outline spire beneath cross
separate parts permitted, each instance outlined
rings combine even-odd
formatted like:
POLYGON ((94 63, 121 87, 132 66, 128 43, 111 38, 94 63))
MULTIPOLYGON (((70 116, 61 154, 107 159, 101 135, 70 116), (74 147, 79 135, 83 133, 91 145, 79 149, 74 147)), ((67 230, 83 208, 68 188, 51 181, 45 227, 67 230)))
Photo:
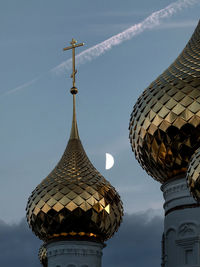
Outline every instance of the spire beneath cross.
POLYGON ((77 72, 76 68, 75 67, 75 48, 79 47, 84 45, 84 43, 81 43, 77 44, 77 42, 73 37, 71 43, 70 41, 71 46, 63 48, 64 51, 72 49, 72 72, 71 77, 73 80, 73 87, 71 88, 71 92, 72 94, 76 94, 78 91, 75 85, 75 76, 77 72))

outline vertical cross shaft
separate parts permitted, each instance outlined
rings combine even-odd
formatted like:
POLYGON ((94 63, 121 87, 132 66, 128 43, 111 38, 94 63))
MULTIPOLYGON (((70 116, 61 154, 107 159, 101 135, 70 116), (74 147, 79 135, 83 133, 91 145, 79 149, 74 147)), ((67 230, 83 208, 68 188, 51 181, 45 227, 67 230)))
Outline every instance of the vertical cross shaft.
POLYGON ((78 42, 74 39, 72 39, 71 44, 70 42, 71 46, 64 48, 63 49, 64 51, 72 49, 72 73, 71 77, 73 80, 73 87, 71 88, 75 88, 75 76, 77 72, 77 70, 75 68, 75 48, 79 47, 84 45, 84 43, 75 44, 78 42))
POLYGON ((75 65, 75 47, 73 47, 72 50, 72 72, 73 70, 72 74, 73 82, 73 87, 75 87, 75 77, 77 70, 76 72, 75 65))
POLYGON ((72 93, 73 97, 73 111, 72 126, 71 130, 70 139, 79 139, 78 129, 77 125, 76 116, 76 95, 78 92, 78 91, 75 85, 75 76, 77 72, 77 70, 75 68, 75 48, 79 47, 84 45, 84 43, 76 44, 78 42, 74 39, 73 38, 70 44, 72 45, 63 49, 64 51, 72 49, 72 73, 71 77, 73 80, 73 85, 70 92, 72 93))

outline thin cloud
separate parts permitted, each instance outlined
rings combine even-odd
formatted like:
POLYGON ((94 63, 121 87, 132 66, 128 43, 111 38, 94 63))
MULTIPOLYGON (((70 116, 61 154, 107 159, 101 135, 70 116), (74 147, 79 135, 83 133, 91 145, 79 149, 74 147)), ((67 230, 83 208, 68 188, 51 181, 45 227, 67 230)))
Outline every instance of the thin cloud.
POLYGON ((127 16, 133 17, 134 16, 141 15, 145 15, 149 12, 142 10, 129 10, 128 12, 126 11, 117 11, 113 10, 111 11, 107 11, 103 13, 99 13, 99 15, 106 17, 126 17, 127 19, 127 16))
MULTIPOLYGON (((80 65, 92 60, 98 57, 113 48, 113 47, 118 45, 125 41, 129 40, 135 36, 143 32, 148 29, 151 29, 159 25, 160 25, 162 19, 165 19, 170 17, 183 9, 195 4, 200 0, 179 0, 158 11, 154 12, 144 20, 141 22, 132 26, 125 30, 94 46, 78 54, 76 57, 77 64, 80 65)), ((63 62, 50 71, 58 74, 71 69, 71 59, 63 62)))
POLYGON ((91 33, 97 35, 97 36, 102 34, 105 35, 105 30, 107 34, 110 32, 112 33, 116 31, 118 32, 119 30, 124 31, 122 30, 126 29, 131 26, 131 23, 105 23, 107 24, 103 27, 102 28, 102 24, 93 24, 88 26, 88 28, 90 32, 91 33))
POLYGON ((35 78, 31 80, 30 81, 23 84, 4 93, 3 95, 9 95, 21 90, 28 87, 33 84, 37 81, 38 81, 40 77, 36 77, 38 78, 35 78))
MULTIPOLYGON (((121 32, 100 43, 89 48, 78 54, 76 57, 77 64, 80 65, 90 61, 98 57, 111 49, 116 46, 134 37, 139 34, 140 34, 146 30, 152 29, 161 24, 162 20, 170 17, 183 9, 199 3, 199 0, 179 0, 158 11, 154 12, 149 16, 141 22, 136 24, 121 32)), ((49 72, 54 74, 54 73, 58 74, 67 71, 71 70, 72 60, 70 59, 63 62, 57 66, 51 69, 49 72)), ((37 81, 41 77, 36 77, 36 78, 15 88, 10 90, 4 94, 8 95, 21 90, 31 85, 37 81)))
POLYGON ((158 26, 158 29, 174 29, 179 28, 194 27, 197 25, 198 21, 194 20, 190 20, 192 21, 185 21, 169 22, 165 23, 158 26))

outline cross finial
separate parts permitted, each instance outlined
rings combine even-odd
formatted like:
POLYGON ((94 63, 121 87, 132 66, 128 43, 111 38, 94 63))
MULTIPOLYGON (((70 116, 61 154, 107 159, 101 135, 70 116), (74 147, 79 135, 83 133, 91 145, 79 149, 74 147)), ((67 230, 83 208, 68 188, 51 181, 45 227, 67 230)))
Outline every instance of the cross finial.
POLYGON ((75 68, 75 48, 79 47, 84 45, 84 43, 81 43, 77 44, 77 42, 73 37, 71 43, 70 41, 71 46, 64 48, 63 49, 64 51, 72 49, 72 72, 71 77, 73 80, 73 87, 71 88, 71 92, 72 94, 76 94, 78 91, 75 85, 75 76, 77 72, 77 70, 75 68))

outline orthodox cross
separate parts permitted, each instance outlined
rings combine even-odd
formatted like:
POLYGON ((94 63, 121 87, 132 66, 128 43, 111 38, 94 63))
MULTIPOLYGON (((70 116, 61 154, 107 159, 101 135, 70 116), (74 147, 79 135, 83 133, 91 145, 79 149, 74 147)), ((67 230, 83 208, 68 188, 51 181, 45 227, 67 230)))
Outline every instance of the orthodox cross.
POLYGON ((73 38, 72 39, 71 43, 70 41, 71 46, 64 48, 63 49, 64 51, 72 49, 72 72, 73 70, 71 77, 72 79, 73 77, 73 88, 75 88, 75 76, 77 72, 77 70, 75 68, 75 48, 79 47, 84 45, 84 43, 75 44, 78 42, 73 38))

